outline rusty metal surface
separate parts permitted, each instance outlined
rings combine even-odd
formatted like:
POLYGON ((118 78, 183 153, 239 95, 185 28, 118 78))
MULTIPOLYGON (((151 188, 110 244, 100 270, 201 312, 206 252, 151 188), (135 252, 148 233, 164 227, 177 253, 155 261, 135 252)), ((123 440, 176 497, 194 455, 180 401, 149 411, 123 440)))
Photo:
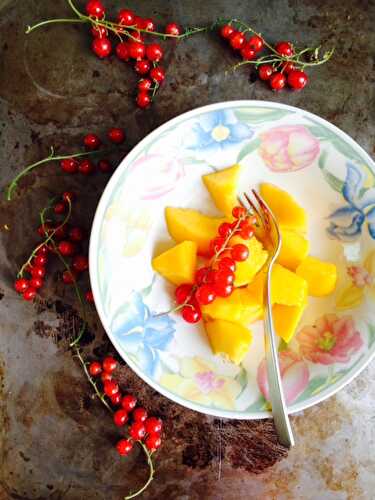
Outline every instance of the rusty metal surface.
MULTIPOLYGON (((76 150, 85 131, 102 132, 114 124, 126 128, 129 148, 164 121, 196 106, 229 99, 247 98, 273 100, 299 106, 326 118, 354 137, 371 154, 375 154, 375 2, 362 0, 335 0, 211 1, 197 4, 194 0, 126 2, 128 6, 163 23, 172 19, 184 25, 201 25, 221 16, 245 19, 273 40, 291 39, 302 45, 320 42, 338 47, 333 61, 317 70, 311 70, 311 84, 301 93, 272 94, 260 81, 250 82, 246 71, 224 75, 234 58, 216 36, 200 35, 177 45, 170 43, 166 59, 168 78, 151 110, 143 112, 133 106, 133 90, 136 79, 130 68, 114 60, 100 61, 90 54, 87 28, 80 26, 54 26, 25 37, 24 27, 40 19, 68 14, 64 0, 0 0, 0 148, 1 188, 24 166, 45 156, 51 143, 66 151, 76 150)), ((23 303, 12 289, 15 273, 36 241, 37 214, 49 198, 70 187, 79 193, 80 208, 74 219, 88 229, 98 200, 108 178, 101 174, 85 179, 62 175, 57 165, 50 165, 24 180, 13 202, 0 201, 0 420, 0 499, 119 499, 142 482, 147 471, 142 457, 136 452, 127 460, 119 460, 113 447, 118 434, 105 410, 91 397, 88 383, 68 348, 67 340, 76 326, 80 314, 72 291, 59 283, 57 267, 52 267, 40 303, 23 303)), ((370 499, 375 488, 374 433, 374 366, 370 366, 359 378, 337 396, 292 419, 298 444, 288 457, 269 467, 284 455, 275 445, 271 422, 231 423, 216 420, 176 406, 149 388, 125 367, 121 367, 121 381, 153 411, 166 419, 166 440, 156 459, 157 477, 143 498, 192 499, 370 499)), ((112 349, 94 311, 89 317, 90 331, 85 338, 85 354, 99 357, 112 349)), ((108 6, 119 6, 121 2, 107 1, 108 6)))

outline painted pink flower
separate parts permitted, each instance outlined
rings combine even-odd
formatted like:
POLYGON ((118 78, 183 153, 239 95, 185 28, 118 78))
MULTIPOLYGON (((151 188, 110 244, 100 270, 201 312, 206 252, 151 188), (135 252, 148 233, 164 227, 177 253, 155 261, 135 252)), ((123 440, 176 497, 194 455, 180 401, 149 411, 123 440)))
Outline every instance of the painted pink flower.
POLYGON ((264 133, 260 134, 261 144, 258 151, 267 166, 272 170, 278 172, 287 172, 294 171, 310 166, 319 153, 320 149, 318 140, 312 135, 308 129, 301 125, 281 126, 273 128, 264 133))
MULTIPOLYGON (((279 358, 280 368, 286 402, 288 404, 292 404, 305 389, 309 382, 309 373, 308 366, 298 354, 292 351, 283 351, 279 353, 279 358)), ((267 400, 269 399, 269 388, 267 374, 266 361, 264 358, 258 367, 257 376, 257 381, 260 391, 267 400)))
POLYGON ((174 189, 179 180, 185 175, 184 167, 182 163, 176 158, 159 154, 149 154, 137 159, 131 166, 132 173, 136 175, 136 169, 139 169, 139 179, 136 180, 140 190, 140 199, 151 200, 159 198, 165 195, 174 189))
POLYGON ((208 371, 206 372, 202 372, 195 375, 196 382, 200 390, 205 394, 209 393, 214 390, 220 389, 224 384, 224 380, 218 379, 212 371, 208 371))
POLYGON ((366 268, 359 266, 349 266, 347 269, 347 273, 351 278, 354 285, 359 288, 363 288, 366 286, 371 286, 373 283, 373 278, 366 268))
POLYGON ((347 363, 352 355, 358 351, 363 345, 363 341, 357 329, 351 316, 343 316, 340 318, 334 314, 327 314, 317 320, 313 326, 307 326, 301 329, 296 336, 299 343, 301 355, 314 363, 318 363, 326 365, 337 363, 347 363))

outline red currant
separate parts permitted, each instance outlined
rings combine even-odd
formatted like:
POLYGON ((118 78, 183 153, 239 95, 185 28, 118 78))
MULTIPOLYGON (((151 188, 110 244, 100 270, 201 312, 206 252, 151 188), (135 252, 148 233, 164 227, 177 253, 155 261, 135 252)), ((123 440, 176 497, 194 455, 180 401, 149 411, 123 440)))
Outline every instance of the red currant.
POLYGON ((137 407, 139 408, 135 408, 132 413, 132 417, 135 422, 142 422, 142 423, 146 421, 148 415, 146 409, 142 407, 137 407))
POLYGON ((146 446, 150 452, 156 451, 161 445, 161 439, 159 433, 150 433, 146 439, 145 442, 146 446))
POLYGON ((149 417, 145 422, 145 426, 147 434, 148 433, 160 433, 162 429, 162 420, 159 418, 153 417, 149 417))
POLYGON ((143 59, 145 57, 146 49, 144 43, 137 41, 131 40, 128 44, 128 46, 129 56, 134 59, 139 60, 143 59))
POLYGON ((74 193, 70 191, 67 191, 62 194, 62 200, 66 203, 72 203, 76 198, 75 193, 74 193))
POLYGON ((165 33, 171 35, 175 36, 179 36, 181 33, 181 29, 179 25, 175 23, 170 23, 166 25, 165 29, 165 33))
POLYGON ((86 292, 85 297, 87 302, 90 303, 94 303, 94 299, 93 292, 90 290, 86 292))
POLYGON ((225 256, 221 258, 220 259, 218 263, 218 268, 221 269, 227 269, 233 272, 235 272, 236 268, 236 264, 234 260, 232 258, 225 256))
POLYGON ((237 261, 238 262, 242 262, 246 260, 248 258, 249 254, 249 250, 247 246, 243 244, 237 244, 232 247, 231 252, 233 260, 237 261))
POLYGON ((102 37, 104 38, 94 38, 92 42, 92 51, 100 58, 105 58, 109 56, 111 54, 112 50, 112 46, 111 41, 106 37, 102 37))
POLYGON ((241 229, 239 234, 242 239, 247 240, 252 238, 254 234, 254 230, 252 226, 248 225, 242 228, 241 229))
POLYGON ((256 56, 256 52, 254 49, 249 43, 245 43, 241 49, 240 54, 241 52, 241 55, 244 60, 253 60, 256 56))
POLYGON ((150 70, 151 66, 149 61, 147 60, 139 60, 141 61, 137 61, 134 67, 136 73, 143 75, 147 74, 150 70))
POLYGON ((294 50, 293 46, 290 42, 282 41, 277 43, 275 48, 277 52, 281 55, 285 57, 289 57, 293 55, 294 55, 294 50))
POLYGON ((163 55, 163 51, 162 47, 158 44, 157 43, 153 43, 149 45, 148 45, 146 49, 146 55, 149 60, 150 61, 154 62, 158 62, 162 59, 163 55))
POLYGON ((118 364, 116 360, 111 356, 108 356, 104 358, 103 363, 103 368, 105 372, 111 373, 116 369, 118 364))
POLYGON ((247 43, 253 48, 255 52, 258 52, 262 50, 264 46, 264 42, 262 38, 256 35, 252 35, 247 43))
POLYGON ((38 234, 42 237, 44 237, 52 232, 53 228, 51 224, 47 222, 38 227, 38 234))
POLYGON ((154 32, 156 28, 154 21, 150 18, 147 18, 143 19, 143 29, 150 32, 154 32))
POLYGON ((165 72, 163 68, 159 66, 151 69, 150 74, 151 79, 160 84, 165 78, 165 72))
POLYGON ((110 129, 109 129, 107 133, 107 136, 110 141, 115 144, 120 144, 124 142, 125 138, 125 133, 123 129, 121 128, 114 127, 110 129))
POLYGON ((202 267, 197 270, 195 274, 195 282, 197 285, 201 285, 205 283, 207 278, 208 273, 210 270, 210 268, 208 267, 202 267))
POLYGON ((197 323, 201 318, 201 311, 192 305, 185 305, 182 309, 182 316, 185 321, 189 323, 197 323))
MULTIPOLYGON (((107 372, 103 372, 101 375, 101 380, 103 384, 107 382, 112 380, 112 376, 111 374, 107 372)), ((118 391, 118 392, 121 396, 120 391, 118 391)), ((113 397, 112 395, 111 398, 113 397)))
POLYGON ((119 427, 124 426, 128 420, 128 413, 123 409, 119 409, 114 413, 113 417, 115 425, 119 427))
POLYGON ((128 44, 125 42, 121 42, 117 44, 116 49, 116 54, 119 59, 123 61, 128 61, 130 56, 129 57, 129 53, 128 44))
POLYGON ((98 150, 101 145, 101 141, 99 137, 95 134, 92 133, 88 134, 84 137, 84 145, 87 150, 98 150))
POLYGON ((92 26, 91 30, 91 34, 93 37, 94 38, 100 38, 107 37, 108 33, 107 34, 107 30, 104 26, 96 25, 97 26, 92 26))
POLYGON ((30 284, 28 280, 23 278, 22 278, 15 280, 14 286, 15 290, 19 293, 23 293, 29 288, 30 284))
POLYGON ((300 90, 304 88, 308 82, 308 78, 307 74, 303 71, 299 70, 293 70, 289 72, 287 80, 289 86, 294 90, 300 90))
POLYGON ((66 238, 68 231, 67 225, 65 224, 63 225, 61 225, 56 228, 55 227, 54 234, 56 238, 56 239, 61 240, 65 238, 66 238))
POLYGON ((142 91, 138 93, 136 101, 138 106, 143 109, 144 109, 149 107, 151 103, 151 99, 148 93, 144 91, 142 91))
POLYGON ((62 277, 64 284, 72 284, 76 282, 77 276, 76 272, 72 270, 70 271, 67 270, 63 272, 62 277))
POLYGON ((122 439, 117 443, 116 447, 117 451, 120 456, 127 456, 131 451, 133 447, 133 443, 130 440, 126 439, 122 439))
POLYGON ((88 16, 94 17, 100 19, 104 17, 105 13, 105 9, 101 1, 97 0, 89 0, 86 5, 86 12, 88 16))
POLYGON ((192 285, 190 284, 180 284, 175 290, 175 298, 176 302, 180 305, 186 302, 190 297, 192 293, 192 285))
POLYGON ((220 297, 226 297, 230 296, 233 291, 233 285, 229 284, 221 283, 215 283, 214 288, 216 295, 220 297))
POLYGON ((144 437, 146 433, 145 427, 143 423, 141 422, 135 422, 130 426, 129 431, 129 433, 131 437, 135 440, 142 440, 144 437))
POLYGON ((34 278, 44 278, 46 271, 44 267, 40 266, 36 266, 31 269, 31 276, 34 278))
POLYGON ((110 398, 111 400, 112 405, 117 406, 121 403, 122 397, 121 393, 119 391, 110 398))
POLYGON ((195 297, 199 305, 206 305, 212 303, 215 299, 216 297, 215 292, 212 286, 208 284, 204 284, 199 287, 195 293, 195 297))
POLYGON ((78 255, 73 258, 73 260, 72 265, 75 271, 76 270, 78 272, 83 272, 87 270, 89 266, 88 260, 86 256, 82 255, 78 255))
POLYGON ((72 174, 77 172, 78 170, 78 166, 79 164, 77 160, 73 158, 68 158, 70 159, 64 159, 60 161, 60 165, 62 170, 66 173, 70 173, 72 174))
POLYGON ((234 272, 233 272, 229 269, 221 269, 216 272, 215 279, 215 283, 226 284, 233 284, 235 277, 234 272))
POLYGON ((235 29, 230 25, 224 25, 220 30, 220 36, 226 39, 230 38, 230 36, 234 33, 235 29))
MULTIPOLYGON (((139 29, 145 29, 145 21, 142 17, 138 16, 135 16, 134 23, 135 26, 139 29)), ((133 32, 132 35, 133 36, 134 36, 133 32)))
MULTIPOLYGON (((138 42, 144 43, 144 37, 142 33, 138 32, 133 32, 131 35, 131 40, 138 42)), ((144 29, 143 27, 142 29, 144 29)))
POLYGON ((84 175, 90 175, 94 172, 95 168, 94 165, 91 160, 87 159, 83 159, 79 164, 79 172, 84 175))
POLYGON ((72 227, 69 232, 69 239, 74 242, 81 242, 83 239, 84 235, 82 229, 79 227, 72 227))
POLYGON ((48 261, 48 257, 45 255, 36 255, 33 260, 33 265, 40 266, 44 266, 46 265, 48 261))
POLYGON ((59 202, 55 204, 54 209, 55 214, 60 215, 60 214, 64 214, 67 210, 67 205, 63 202, 59 202))
POLYGON ((71 256, 75 253, 76 249, 75 245, 69 241, 65 240, 64 240, 59 243, 58 248, 59 253, 64 256, 71 256))
POLYGON ((218 231, 219 235, 225 238, 226 238, 230 235, 232 231, 232 227, 230 223, 225 222, 219 225, 218 231))
POLYGON ((289 61, 288 62, 284 62, 282 65, 283 72, 286 74, 288 74, 292 71, 296 69, 294 63, 289 61))
POLYGON ((40 277, 35 277, 30 280, 30 287, 37 289, 41 288, 43 285, 44 284, 43 279, 39 278, 40 277))
POLYGON ((242 32, 234 31, 230 37, 229 42, 232 48, 236 50, 240 50, 244 45, 246 41, 244 34, 242 32))
POLYGON ((258 70, 259 78, 264 81, 265 81, 269 80, 274 71, 274 69, 272 65, 268 64, 264 64, 260 66, 258 70))
POLYGON ((108 173, 112 172, 113 168, 113 167, 110 161, 106 159, 101 159, 100 161, 99 159, 98 166, 99 170, 103 173, 108 173))
POLYGON ((119 388, 118 384, 114 381, 110 380, 106 380, 104 383, 104 393, 108 396, 110 397, 114 395, 115 393, 119 392, 119 388))
POLYGON ((152 82, 150 79, 146 78, 141 80, 138 82, 138 89, 140 92, 144 91, 146 92, 150 90, 152 86, 152 82))
POLYGON ((29 287, 23 294, 23 299, 27 301, 30 301, 34 299, 36 295, 37 291, 35 288, 29 287))
POLYGON ((210 241, 209 248, 211 255, 213 255, 220 251, 224 247, 226 240, 225 242, 225 238, 221 237, 217 237, 210 241))
POLYGON ((102 367, 100 363, 96 361, 92 362, 91 362, 89 366, 89 372, 91 376, 98 376, 102 371, 102 367))
POLYGON ((233 208, 232 213, 233 217, 237 219, 241 218, 247 215, 247 211, 244 207, 238 206, 237 206, 233 208))
POLYGON ((280 72, 274 72, 271 76, 269 80, 270 85, 273 90, 278 91, 284 88, 286 83, 286 80, 285 75, 280 72))
POLYGON ((135 16, 134 12, 128 9, 122 9, 119 11, 118 18, 118 23, 123 25, 126 26, 131 26, 135 24, 135 16))
POLYGON ((137 399, 132 395, 125 395, 122 399, 121 404, 124 409, 128 412, 131 412, 135 407, 137 403, 137 399))
POLYGON ((48 255, 50 251, 47 245, 43 244, 37 251, 36 254, 37 256, 42 255, 48 255))

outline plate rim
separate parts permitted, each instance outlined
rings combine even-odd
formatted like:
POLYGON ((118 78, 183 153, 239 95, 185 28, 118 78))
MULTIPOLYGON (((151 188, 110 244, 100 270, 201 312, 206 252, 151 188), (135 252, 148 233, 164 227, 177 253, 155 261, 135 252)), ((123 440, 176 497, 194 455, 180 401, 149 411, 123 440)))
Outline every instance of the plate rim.
MULTIPOLYGON (((182 406, 199 412, 208 415, 239 420, 251 420, 268 418, 272 416, 271 411, 253 412, 242 412, 218 409, 213 407, 206 407, 183 398, 166 389, 147 375, 128 357, 122 354, 123 350, 112 333, 110 326, 106 320, 100 297, 97 268, 100 230, 108 199, 127 166, 131 164, 138 154, 148 142, 179 122, 207 112, 229 108, 244 106, 268 108, 274 107, 309 116, 345 139, 372 167, 375 173, 375 162, 362 146, 340 128, 319 116, 301 108, 273 101, 243 99, 241 100, 222 101, 198 107, 180 114, 163 123, 140 140, 123 159, 105 187, 98 203, 93 220, 89 241, 89 276, 97 312, 102 325, 115 349, 128 366, 146 383, 163 396, 182 406)), ((309 404, 302 402, 290 405, 288 409, 288 414, 294 414, 316 405, 334 395, 340 391, 363 371, 375 356, 375 347, 372 352, 369 351, 362 362, 357 364, 353 371, 343 377, 340 381, 336 382, 337 386, 333 391, 329 387, 318 394, 309 399, 309 404)))

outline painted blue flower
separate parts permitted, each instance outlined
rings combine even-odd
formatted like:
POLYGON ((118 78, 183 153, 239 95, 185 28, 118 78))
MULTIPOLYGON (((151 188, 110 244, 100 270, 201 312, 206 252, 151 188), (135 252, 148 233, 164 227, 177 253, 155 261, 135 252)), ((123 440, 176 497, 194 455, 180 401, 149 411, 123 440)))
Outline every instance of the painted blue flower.
POLYGON ((160 361, 160 351, 165 351, 173 338, 175 330, 175 321, 167 315, 157 316, 153 316, 148 306, 144 303, 142 295, 138 292, 133 292, 131 299, 120 311, 116 316, 112 323, 112 328, 115 335, 123 348, 126 352, 136 355, 139 364, 148 376, 154 377, 160 361))
POLYGON ((364 185, 366 178, 366 173, 353 163, 347 162, 346 167, 347 169, 346 178, 342 188, 342 194, 348 205, 341 207, 333 212, 329 217, 330 224, 326 231, 334 238, 344 241, 354 241, 361 233, 363 224, 366 222, 370 236, 375 240, 375 189, 366 189, 364 185))

